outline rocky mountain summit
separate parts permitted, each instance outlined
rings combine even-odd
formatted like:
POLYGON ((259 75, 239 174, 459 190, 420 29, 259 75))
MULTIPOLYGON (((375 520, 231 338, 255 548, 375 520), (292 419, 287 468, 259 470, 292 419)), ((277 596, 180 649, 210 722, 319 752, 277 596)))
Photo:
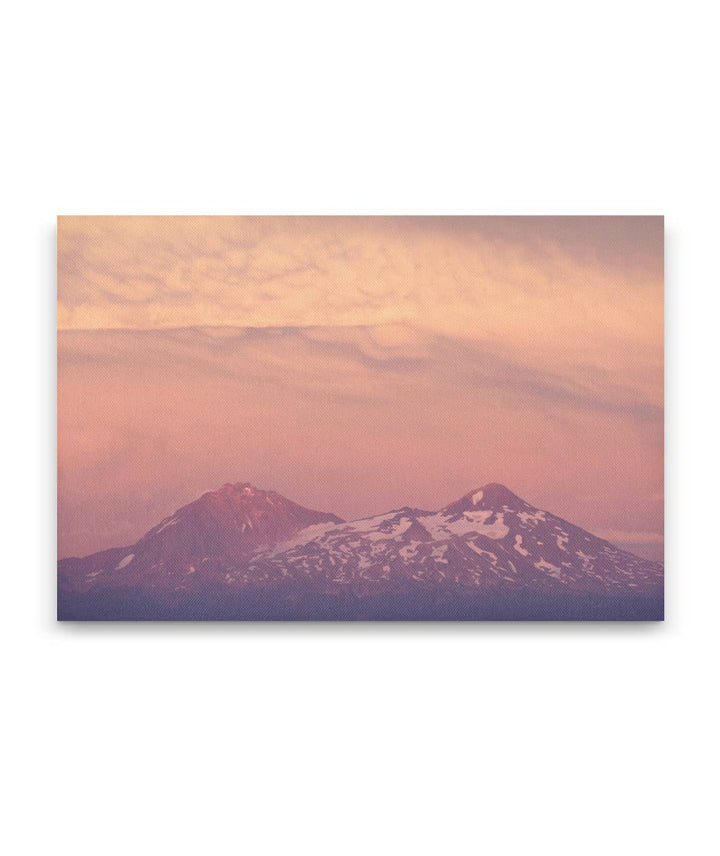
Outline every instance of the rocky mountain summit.
POLYGON ((204 494, 152 528, 136 544, 58 563, 59 587, 65 601, 95 603, 153 601, 167 611, 184 602, 209 603, 207 617, 235 617, 228 604, 235 604, 239 617, 246 617, 242 601, 276 604, 280 617, 334 617, 329 615, 293 615, 293 605, 320 602, 338 606, 338 617, 365 617, 364 608, 372 606, 370 618, 384 604, 397 604, 398 617, 432 617, 432 604, 455 604, 464 618, 469 603, 485 618, 481 603, 501 602, 512 612, 512 602, 558 605, 565 599, 595 604, 662 600, 663 566, 628 553, 548 512, 537 509, 498 483, 485 484, 436 512, 406 507, 348 523, 335 515, 307 509, 272 491, 261 490, 247 483, 235 483, 204 494), (403 615, 402 602, 420 603, 418 614, 403 615))

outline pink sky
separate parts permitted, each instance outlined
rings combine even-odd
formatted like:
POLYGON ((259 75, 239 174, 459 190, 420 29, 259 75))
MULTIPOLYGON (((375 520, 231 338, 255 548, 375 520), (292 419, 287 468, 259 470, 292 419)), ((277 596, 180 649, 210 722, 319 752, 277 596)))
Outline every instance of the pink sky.
POLYGON ((58 225, 59 469, 59 556, 82 554, 131 542, 179 506, 226 481, 250 481, 310 506, 352 519, 405 504, 435 509, 482 483, 499 480, 530 501, 638 553, 656 558, 663 554, 663 218, 144 218, 62 217, 58 225))

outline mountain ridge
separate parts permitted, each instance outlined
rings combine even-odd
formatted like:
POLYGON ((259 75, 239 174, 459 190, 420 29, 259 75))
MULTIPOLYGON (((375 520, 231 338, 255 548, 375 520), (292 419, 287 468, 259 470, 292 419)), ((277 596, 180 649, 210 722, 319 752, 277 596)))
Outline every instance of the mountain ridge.
POLYGON ((250 599, 260 596, 274 610, 277 604, 320 599, 346 603, 344 610, 364 609, 372 601, 385 610, 387 603, 419 602, 421 613, 430 598, 446 598, 461 605, 491 600, 560 603, 566 599, 589 598, 594 610, 598 602, 662 598, 663 565, 633 555, 557 516, 530 504, 496 481, 476 488, 435 512, 408 506, 349 522, 336 515, 305 508, 275 492, 263 490, 247 482, 227 483, 183 506, 149 530, 135 544, 57 562, 60 603, 74 599, 101 604, 152 598, 166 605, 211 598, 207 618, 225 613, 228 602, 237 602, 240 614, 250 599))

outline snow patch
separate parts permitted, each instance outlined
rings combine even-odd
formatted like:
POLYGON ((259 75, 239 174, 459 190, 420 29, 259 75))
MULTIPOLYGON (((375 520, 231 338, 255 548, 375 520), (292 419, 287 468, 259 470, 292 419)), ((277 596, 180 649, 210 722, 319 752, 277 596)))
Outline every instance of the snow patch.
POLYGON ((413 520, 408 518, 403 518, 399 523, 397 527, 393 530, 392 534, 395 540, 402 540, 401 538, 402 534, 406 532, 413 524, 413 520))
POLYGON ((547 570, 549 576, 552 576, 556 578, 561 578, 562 574, 561 568, 552 564, 548 562, 541 558, 540 560, 534 563, 534 567, 540 570, 547 570))
POLYGON ((301 530, 292 537, 277 544, 273 550, 269 553, 269 557, 274 557, 291 549, 304 545, 321 537, 339 525, 331 522, 314 524, 301 530))
POLYGON ((522 547, 522 536, 518 534, 519 535, 515 535, 515 540, 514 549, 519 553, 524 556, 528 556, 530 552, 522 547))
POLYGON ((131 553, 120 561, 115 568, 116 571, 124 568, 131 563, 134 558, 134 554, 131 553))
POLYGON ((481 490, 477 492, 472 496, 472 501, 473 505, 475 505, 482 500, 484 494, 482 490, 481 490))
POLYGON ((467 541, 466 544, 472 551, 481 556, 485 556, 489 557, 492 564, 496 564, 497 560, 497 555, 490 552, 486 551, 479 547, 472 541, 467 541))
POLYGON ((448 560, 443 557, 448 548, 447 545, 441 545, 441 546, 433 548, 431 555, 435 562, 439 562, 447 564, 448 560))
POLYGON ((474 512, 467 512, 457 520, 452 520, 446 515, 440 513, 426 516, 421 519, 422 524, 434 539, 438 540, 453 535, 478 534, 495 540, 499 540, 507 536, 510 530, 504 523, 503 513, 497 514, 496 522, 490 523, 484 522, 496 513, 491 510, 474 512))
POLYGON ((409 544, 404 546, 398 550, 398 554, 405 559, 411 559, 415 557, 422 542, 413 540, 409 544))
POLYGON ((517 512, 517 517, 524 523, 528 523, 532 521, 536 523, 539 521, 546 521, 546 516, 544 511, 538 511, 534 513, 524 512, 517 512))

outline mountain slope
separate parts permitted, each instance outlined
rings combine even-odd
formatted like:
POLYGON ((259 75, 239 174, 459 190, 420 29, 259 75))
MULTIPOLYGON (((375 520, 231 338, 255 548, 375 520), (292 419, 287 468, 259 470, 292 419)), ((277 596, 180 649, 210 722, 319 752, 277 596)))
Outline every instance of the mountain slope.
POLYGON ((179 599, 213 591, 216 598, 241 600, 252 592, 282 599, 290 591, 326 598, 340 597, 361 603, 373 598, 444 596, 468 600, 491 597, 569 597, 625 599, 662 598, 663 566, 628 553, 548 512, 535 508, 499 484, 486 484, 436 512, 406 507, 362 520, 346 522, 335 516, 305 509, 278 495, 239 483, 206 494, 157 525, 131 547, 107 551, 82 559, 62 560, 58 566, 60 589, 73 592, 132 591, 179 599))
POLYGON ((194 573, 196 566, 208 561, 223 564, 236 564, 260 549, 270 547, 282 539, 315 524, 325 523, 334 524, 343 522, 339 517, 305 508, 272 491, 261 490, 248 483, 227 484, 217 490, 207 492, 155 526, 134 545, 102 552, 82 559, 65 559, 58 563, 59 577, 67 584, 81 587, 96 584, 163 586, 178 573, 194 573))
POLYGON ((370 593, 379 586, 408 581, 472 589, 525 588, 550 591, 605 592, 613 594, 653 592, 662 585, 663 567, 628 553, 547 512, 534 508, 500 485, 492 484, 474 491, 437 512, 405 508, 372 518, 303 531, 230 574, 233 580, 246 585, 259 575, 266 579, 310 577, 322 586, 353 585, 358 592, 370 593))

